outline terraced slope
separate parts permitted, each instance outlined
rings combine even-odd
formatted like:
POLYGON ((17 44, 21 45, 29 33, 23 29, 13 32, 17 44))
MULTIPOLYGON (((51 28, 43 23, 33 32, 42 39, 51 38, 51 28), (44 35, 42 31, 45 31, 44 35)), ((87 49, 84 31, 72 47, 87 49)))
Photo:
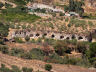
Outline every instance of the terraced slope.
MULTIPOLYGON (((10 67, 12 65, 16 65, 21 68, 22 67, 32 67, 34 70, 35 71, 39 70, 45 72, 47 71, 44 70, 44 66, 46 63, 41 61, 35 60, 27 60, 15 57, 2 54, 1 52, 0 55, 0 64, 3 63, 7 65, 7 67, 10 67)), ((52 64, 53 68, 53 71, 56 72, 96 72, 96 70, 90 70, 86 68, 82 68, 77 66, 68 65, 64 65, 58 64, 59 65, 55 64, 52 64)))

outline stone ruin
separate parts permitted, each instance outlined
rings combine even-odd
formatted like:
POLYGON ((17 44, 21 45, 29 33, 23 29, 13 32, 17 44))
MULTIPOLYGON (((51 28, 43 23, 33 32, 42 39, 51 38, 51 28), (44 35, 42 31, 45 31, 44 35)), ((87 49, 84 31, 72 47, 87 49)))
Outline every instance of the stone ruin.
POLYGON ((25 38, 27 36, 31 37, 29 38, 34 38, 34 39, 38 38, 42 38, 43 37, 52 39, 61 40, 65 40, 65 39, 69 40, 76 39, 78 41, 89 41, 89 37, 84 35, 71 34, 67 34, 62 32, 48 31, 40 30, 42 31, 36 31, 31 29, 28 29, 24 30, 16 30, 10 33, 10 38, 8 39, 13 39, 15 37, 25 38))

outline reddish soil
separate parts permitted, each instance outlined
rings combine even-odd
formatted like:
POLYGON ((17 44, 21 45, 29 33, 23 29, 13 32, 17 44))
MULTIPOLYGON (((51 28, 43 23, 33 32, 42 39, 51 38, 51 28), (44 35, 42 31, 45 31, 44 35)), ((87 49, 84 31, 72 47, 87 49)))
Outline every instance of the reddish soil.
MULTIPOLYGON (((44 46, 40 44, 39 46, 39 44, 31 43, 20 43, 22 44, 18 43, 12 43, 8 42, 6 43, 10 49, 13 48, 20 48, 26 50, 24 51, 28 51, 34 48, 39 48, 43 49, 44 47, 44 46)), ((48 45, 50 49, 52 49, 53 51, 53 47, 48 45)))

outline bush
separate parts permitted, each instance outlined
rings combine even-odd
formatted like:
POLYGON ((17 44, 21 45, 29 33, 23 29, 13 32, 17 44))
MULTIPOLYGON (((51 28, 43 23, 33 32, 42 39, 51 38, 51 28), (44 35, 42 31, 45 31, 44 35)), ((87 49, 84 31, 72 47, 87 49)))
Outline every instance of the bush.
POLYGON ((9 8, 13 6, 8 3, 5 3, 5 8, 9 8))
POLYGON ((48 64, 45 65, 45 70, 50 71, 51 71, 52 67, 52 65, 48 64))
POLYGON ((1 1, 0 3, 0 7, 1 9, 4 5, 1 1))
POLYGON ((9 30, 9 25, 7 24, 3 24, 1 21, 0 24, 0 36, 3 37, 7 37, 9 30))
POLYGON ((8 47, 4 46, 1 46, 0 51, 5 54, 8 54, 9 52, 8 47))
POLYGON ((2 44, 3 46, 4 42, 1 38, 0 40, 0 44, 2 44))
POLYGON ((17 37, 15 37, 14 40, 18 43, 24 43, 24 42, 21 38, 17 37))
POLYGON ((21 58, 28 59, 32 59, 32 54, 27 52, 27 53, 22 54, 21 57, 21 58))
POLYGON ((89 55, 92 59, 92 57, 96 57, 96 42, 90 44, 89 53, 89 55))
POLYGON ((61 12, 60 15, 60 16, 64 16, 65 14, 61 12))
POLYGON ((36 43, 41 43, 42 41, 41 37, 40 39, 39 37, 36 41, 36 43))
POLYGON ((12 56, 19 56, 24 53, 24 50, 22 49, 12 48, 10 52, 12 56))
POLYGON ((0 72, 10 72, 12 71, 8 68, 4 66, 6 65, 2 64, 1 64, 0 72))
POLYGON ((21 72, 21 71, 17 66, 13 65, 11 66, 12 68, 12 72, 21 72))
POLYGON ((55 52, 59 55, 61 56, 65 54, 63 53, 65 53, 67 48, 67 44, 63 41, 57 41, 55 45, 54 46, 55 52))
POLYGON ((32 72, 34 70, 31 68, 23 67, 22 70, 24 72, 32 72))
POLYGON ((66 17, 65 22, 68 22, 70 20, 67 18, 66 17))
POLYGON ((29 36, 26 36, 25 39, 27 42, 31 39, 30 38, 29 36))
POLYGON ((85 54, 86 50, 87 50, 87 46, 86 42, 78 42, 77 45, 77 51, 83 54, 85 54))
POLYGON ((50 55, 48 60, 46 61, 49 62, 54 63, 58 63, 63 64, 64 62, 63 63, 63 58, 58 55, 55 53, 54 53, 50 55))
POLYGON ((45 55, 45 54, 42 50, 38 48, 37 50, 37 48, 33 48, 29 53, 31 54, 33 59, 43 60, 45 55))
POLYGON ((48 43, 50 45, 54 45, 55 41, 54 39, 50 39, 46 38, 44 39, 45 43, 48 43))
POLYGON ((35 40, 33 39, 30 41, 33 43, 35 43, 35 40))

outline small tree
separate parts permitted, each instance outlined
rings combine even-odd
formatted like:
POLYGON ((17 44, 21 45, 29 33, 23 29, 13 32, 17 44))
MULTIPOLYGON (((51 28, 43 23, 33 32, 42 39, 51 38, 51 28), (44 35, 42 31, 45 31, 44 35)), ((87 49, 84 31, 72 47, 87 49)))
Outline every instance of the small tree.
POLYGON ((67 48, 67 44, 63 41, 57 41, 55 45, 54 46, 55 52, 59 55, 61 56, 64 55, 65 51, 66 53, 67 48))
POLYGON ((52 65, 48 64, 45 65, 45 70, 50 71, 51 71, 52 67, 52 65))
POLYGON ((29 41, 31 39, 29 38, 31 37, 27 36, 25 38, 26 41, 29 41))

